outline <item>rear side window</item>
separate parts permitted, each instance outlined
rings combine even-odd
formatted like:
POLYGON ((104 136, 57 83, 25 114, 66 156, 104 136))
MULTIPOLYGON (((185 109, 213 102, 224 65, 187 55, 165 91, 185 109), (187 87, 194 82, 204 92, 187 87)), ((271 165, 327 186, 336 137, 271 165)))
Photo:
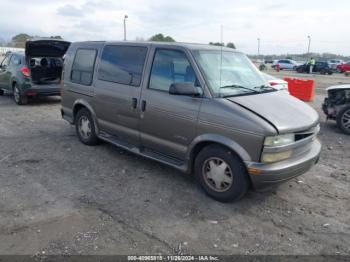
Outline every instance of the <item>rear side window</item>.
POLYGON ((97 51, 93 49, 78 49, 73 63, 71 74, 71 81, 82 85, 91 85, 93 77, 94 66, 95 62, 96 56, 97 51))
POLYGON ((106 45, 102 53, 101 62, 99 67, 98 78, 100 80, 118 83, 126 85, 139 86, 141 82, 143 68, 147 52, 147 47, 127 46, 118 46, 106 45))
POLYGON ((11 65, 17 65, 21 64, 21 62, 20 58, 16 55, 12 55, 10 62, 11 65))

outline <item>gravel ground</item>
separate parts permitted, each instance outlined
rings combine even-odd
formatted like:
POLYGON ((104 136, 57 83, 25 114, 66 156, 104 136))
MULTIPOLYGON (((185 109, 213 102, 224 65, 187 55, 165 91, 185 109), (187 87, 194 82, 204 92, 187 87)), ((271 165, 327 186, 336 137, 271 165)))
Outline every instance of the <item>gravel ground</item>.
MULTIPOLYGON (((323 150, 319 164, 307 173, 267 192, 249 192, 245 198, 235 203, 223 204, 206 197, 196 186, 193 178, 163 165, 134 155, 109 144, 103 143, 95 147, 85 146, 78 141, 74 128, 60 118, 60 98, 49 98, 37 100, 26 106, 16 106, 9 95, 0 98, 0 254, 189 254, 291 254, 295 255, 326 254, 350 254, 350 227, 349 223, 350 199, 350 139, 337 129, 334 122, 326 122, 320 108, 325 93, 324 88, 333 83, 346 82, 348 78, 337 76, 313 76, 317 85, 317 97, 311 105, 319 111, 321 118, 321 132, 319 136, 323 144, 323 150)), ((294 75, 289 72, 281 72, 274 75, 294 75)))

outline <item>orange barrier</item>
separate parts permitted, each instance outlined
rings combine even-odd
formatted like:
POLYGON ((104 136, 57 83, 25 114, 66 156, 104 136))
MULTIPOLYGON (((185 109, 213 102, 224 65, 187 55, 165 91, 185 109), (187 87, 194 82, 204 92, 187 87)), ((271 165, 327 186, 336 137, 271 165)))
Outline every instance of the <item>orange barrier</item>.
POLYGON ((304 101, 313 101, 315 94, 315 84, 314 80, 299 79, 293 78, 287 78, 287 77, 283 79, 288 82, 288 89, 290 94, 304 101))

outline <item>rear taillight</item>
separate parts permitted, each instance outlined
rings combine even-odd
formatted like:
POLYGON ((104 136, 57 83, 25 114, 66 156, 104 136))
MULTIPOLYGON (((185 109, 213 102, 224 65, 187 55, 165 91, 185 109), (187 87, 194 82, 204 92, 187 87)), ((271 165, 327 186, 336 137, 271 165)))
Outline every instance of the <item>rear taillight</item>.
POLYGON ((22 67, 21 70, 22 74, 26 77, 30 77, 30 71, 28 67, 22 67))
POLYGON ((275 86, 279 84, 275 82, 270 82, 271 87, 272 86, 275 86))

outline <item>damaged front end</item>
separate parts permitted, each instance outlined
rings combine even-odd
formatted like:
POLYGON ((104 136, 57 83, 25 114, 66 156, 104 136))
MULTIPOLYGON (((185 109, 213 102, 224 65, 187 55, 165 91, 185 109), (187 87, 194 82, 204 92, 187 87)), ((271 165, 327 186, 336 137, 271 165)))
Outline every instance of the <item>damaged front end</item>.
POLYGON ((346 134, 350 134, 350 84, 346 85, 334 86, 327 88, 328 97, 325 98, 322 108, 328 119, 336 120, 338 125, 346 134))

